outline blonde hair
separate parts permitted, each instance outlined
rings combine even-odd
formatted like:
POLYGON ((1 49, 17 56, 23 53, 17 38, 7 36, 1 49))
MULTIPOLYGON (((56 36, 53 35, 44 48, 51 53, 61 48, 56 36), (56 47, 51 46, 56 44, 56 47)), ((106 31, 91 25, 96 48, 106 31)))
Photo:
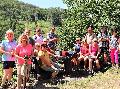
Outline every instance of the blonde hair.
POLYGON ((18 39, 18 44, 21 44, 22 42, 23 37, 26 36, 27 40, 26 44, 27 43, 28 45, 29 41, 28 36, 25 34, 21 34, 18 39))
POLYGON ((7 30, 5 35, 5 39, 9 39, 7 38, 7 34, 12 33, 13 35, 13 40, 14 38, 14 32, 10 29, 8 30, 7 30))
POLYGON ((25 28, 24 33, 32 31, 29 29, 29 28, 25 28))

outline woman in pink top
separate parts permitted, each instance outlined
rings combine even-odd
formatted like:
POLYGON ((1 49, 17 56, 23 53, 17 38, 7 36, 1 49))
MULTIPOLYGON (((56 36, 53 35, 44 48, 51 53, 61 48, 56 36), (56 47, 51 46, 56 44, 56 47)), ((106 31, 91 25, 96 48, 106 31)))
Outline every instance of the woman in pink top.
MULTIPOLYGON (((23 69, 23 65, 25 62, 24 58, 26 55, 29 59, 27 61, 28 67, 27 65, 28 72, 29 70, 30 72, 30 67, 32 62, 31 61, 31 56, 33 52, 32 46, 33 45, 29 44, 28 40, 29 42, 27 35, 23 34, 19 37, 19 42, 16 48, 16 52, 17 62, 18 66, 17 64, 17 72, 18 76, 17 81, 17 89, 20 89, 21 87, 22 81, 23 75, 24 77, 23 69)), ((27 77, 29 77, 29 71, 28 73, 27 77)))
POLYGON ((84 68, 86 69, 87 62, 89 54, 89 45, 87 44, 87 40, 83 39, 82 42, 82 44, 80 50, 80 57, 78 59, 79 61, 83 60, 85 63, 84 68))
POLYGON ((95 60, 97 68, 100 69, 99 60, 97 59, 97 55, 98 56, 100 52, 99 51, 99 47, 97 41, 97 40, 98 39, 94 38, 92 43, 93 44, 89 45, 89 55, 90 53, 89 60, 89 70, 91 74, 92 72, 92 64, 93 60, 95 60))

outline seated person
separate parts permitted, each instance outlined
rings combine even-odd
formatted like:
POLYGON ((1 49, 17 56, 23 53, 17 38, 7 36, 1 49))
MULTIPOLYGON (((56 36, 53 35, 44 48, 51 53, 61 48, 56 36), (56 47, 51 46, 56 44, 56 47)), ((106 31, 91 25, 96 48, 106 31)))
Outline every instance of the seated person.
POLYGON ((89 45, 88 45, 86 40, 84 39, 83 38, 81 47, 80 52, 80 58, 79 56, 78 60, 81 61, 83 60, 85 63, 84 68, 86 69, 87 62, 89 55, 89 45))
POLYGON ((97 69, 100 69, 99 60, 97 59, 100 52, 99 49, 98 43, 96 42, 98 42, 96 38, 94 38, 91 45, 89 45, 89 54, 90 52, 89 61, 89 71, 91 74, 93 69, 92 68, 93 64, 92 66, 93 60, 95 60, 97 69))
POLYGON ((76 43, 74 45, 74 51, 77 53, 81 52, 80 51, 80 38, 76 38, 76 41, 75 39, 76 43))
POLYGON ((53 78, 58 74, 60 67, 60 66, 53 62, 52 61, 50 58, 50 56, 46 48, 47 46, 47 45, 43 43, 41 46, 41 49, 38 53, 38 57, 39 55, 40 60, 42 63, 42 64, 41 68, 45 70, 45 71, 49 71, 52 72, 52 78, 53 78))

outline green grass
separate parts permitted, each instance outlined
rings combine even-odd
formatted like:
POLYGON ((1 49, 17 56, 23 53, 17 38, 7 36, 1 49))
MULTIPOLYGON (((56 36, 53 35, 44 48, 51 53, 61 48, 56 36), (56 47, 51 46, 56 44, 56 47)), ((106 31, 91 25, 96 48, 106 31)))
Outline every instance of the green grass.
MULTIPOLYGON (((105 72, 104 73, 100 72, 95 74, 93 77, 89 76, 85 78, 84 77, 77 79, 71 80, 73 81, 65 82, 64 84, 60 84, 54 85, 46 84, 46 87, 56 87, 60 89, 120 89, 120 69, 115 69, 111 68, 109 69, 105 72)), ((0 62, 0 76, 2 76, 2 65, 0 62)))
MULTIPOLYGON (((71 81, 67 82, 63 84, 54 85, 54 87, 57 87, 61 89, 120 89, 120 69, 116 70, 118 69, 115 69, 111 68, 106 71, 107 72, 101 73, 102 72, 95 74, 96 75, 92 77, 90 76, 86 77, 88 78, 84 78, 84 77, 78 80, 79 79, 75 79, 71 81)), ((52 87, 53 85, 48 84, 47 87, 52 87)))
POLYGON ((3 73, 2 70, 3 72, 2 67, 2 63, 0 63, 0 76, 4 75, 3 74, 3 73))

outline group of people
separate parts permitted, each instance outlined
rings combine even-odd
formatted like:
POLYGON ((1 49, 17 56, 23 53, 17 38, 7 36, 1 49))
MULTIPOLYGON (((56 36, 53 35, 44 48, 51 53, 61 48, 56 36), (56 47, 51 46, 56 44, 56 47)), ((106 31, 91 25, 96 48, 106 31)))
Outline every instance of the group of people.
POLYGON ((2 53, 3 72, 2 81, 1 87, 5 88, 8 83, 8 87, 12 82, 11 78, 12 80, 13 68, 16 67, 17 69, 17 85, 16 89, 21 89, 22 79, 23 81, 23 76, 26 76, 26 80, 29 80, 29 75, 32 63, 32 57, 35 56, 37 60, 42 62, 42 63, 41 67, 45 70, 52 71, 52 77, 55 77, 58 73, 60 66, 59 66, 50 60, 50 55, 57 57, 54 52, 56 44, 58 40, 58 38, 56 34, 55 33, 55 27, 53 27, 51 28, 49 33, 47 34, 46 38, 43 36, 42 31, 38 26, 35 30, 35 35, 33 36, 31 36, 30 32, 32 31, 29 29, 25 29, 25 30, 16 41, 14 37, 14 32, 11 30, 7 30, 5 35, 5 39, 3 40, 2 41, 0 45, 0 53, 2 53), (24 64, 27 62, 26 73, 24 71, 24 64), (27 61, 25 59, 27 58, 27 61))
POLYGON ((81 38, 76 38, 75 42, 74 51, 79 55, 77 59, 77 61, 82 62, 80 61, 84 61, 84 68, 88 70, 91 75, 93 72, 93 62, 95 62, 97 69, 98 70, 100 70, 101 69, 103 64, 106 64, 111 63, 113 67, 118 69, 119 67, 119 60, 120 44, 120 39, 117 34, 118 32, 119 31, 115 28, 112 29, 110 34, 112 35, 110 35, 108 34, 108 30, 107 26, 101 26, 100 31, 98 35, 95 34, 93 30, 94 29, 92 25, 91 25, 87 27, 87 33, 82 39, 81 41, 81 38), (100 58, 102 55, 102 61, 100 58))
MULTIPOLYGON (((21 89, 22 79, 23 81, 23 76, 26 76, 28 81, 29 79, 29 72, 31 68, 32 62, 32 57, 37 57, 35 58, 39 61, 41 61, 41 68, 47 71, 51 71, 52 73, 52 77, 54 78, 58 73, 61 67, 61 66, 57 64, 53 61, 50 58, 50 56, 58 57, 59 56, 55 54, 56 45, 59 40, 58 36, 55 33, 55 27, 52 27, 46 37, 42 34, 42 31, 38 26, 35 30, 35 35, 33 36, 31 36, 31 30, 29 29, 25 29, 25 30, 20 36, 17 42, 14 37, 14 32, 11 30, 6 31, 5 38, 0 45, 0 53, 2 53, 3 73, 2 82, 1 86, 4 87, 6 86, 6 81, 8 84, 11 83, 11 82, 13 70, 14 67, 17 67, 17 89, 21 89), (23 66, 25 62, 25 58, 27 57, 27 76, 23 71, 23 66)), ((92 72, 93 74, 93 61, 95 61, 96 66, 98 70, 101 68, 100 60, 99 58, 102 54, 103 58, 103 62, 107 64, 109 60, 108 54, 109 52, 111 61, 113 67, 119 68, 119 59, 118 55, 120 50, 120 38, 118 37, 117 36, 117 30, 112 28, 111 35, 110 37, 107 33, 107 29, 108 30, 106 26, 102 26, 100 29, 100 32, 97 37, 96 35, 93 30, 94 30, 93 26, 91 25, 87 27, 87 34, 82 39, 81 41, 81 38, 76 38, 74 48, 75 53, 76 53, 79 55, 76 60, 80 62, 83 61, 84 61, 84 68, 89 70, 90 75, 92 72)))

